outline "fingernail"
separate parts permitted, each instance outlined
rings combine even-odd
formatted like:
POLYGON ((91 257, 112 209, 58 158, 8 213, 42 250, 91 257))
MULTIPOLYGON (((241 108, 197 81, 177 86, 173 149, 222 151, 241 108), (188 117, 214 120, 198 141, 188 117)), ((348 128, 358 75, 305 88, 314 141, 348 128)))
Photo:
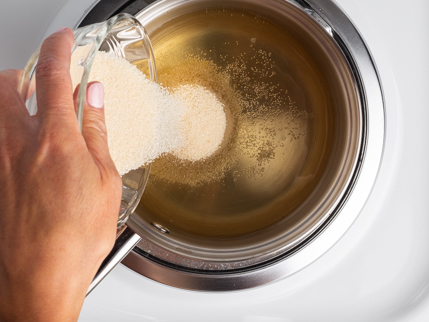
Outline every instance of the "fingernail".
POLYGON ((61 28, 59 28, 59 29, 55 31, 55 33, 64 31, 69 28, 63 27, 61 28))
POLYGON ((87 100, 89 105, 95 108, 102 108, 104 105, 104 88, 102 84, 97 82, 91 84, 90 85, 87 90, 87 100))

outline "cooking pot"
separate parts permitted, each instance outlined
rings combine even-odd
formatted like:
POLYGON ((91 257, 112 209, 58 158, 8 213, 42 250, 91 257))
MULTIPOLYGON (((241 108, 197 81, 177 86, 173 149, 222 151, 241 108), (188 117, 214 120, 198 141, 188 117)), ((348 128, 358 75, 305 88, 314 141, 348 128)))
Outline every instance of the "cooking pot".
MULTIPOLYGON (((197 290, 234 290, 258 286, 290 275, 317 259, 342 236, 358 215, 369 194, 377 174, 384 143, 384 113, 381 87, 375 66, 362 38, 344 13, 331 0, 238 0, 230 1, 190 0, 159 0, 139 12, 131 12, 145 27, 152 43, 161 82, 162 70, 178 70, 191 61, 188 71, 192 75, 193 63, 212 67, 220 73, 227 71, 227 83, 242 98, 259 91, 261 83, 269 84, 266 77, 272 77, 274 90, 242 107, 236 115, 228 100, 224 100, 226 108, 232 110, 232 124, 228 139, 232 142, 244 129, 249 130, 245 121, 241 123, 236 119, 255 111, 256 124, 268 119, 271 124, 289 115, 293 107, 293 128, 282 127, 270 138, 277 146, 274 154, 266 153, 267 139, 252 157, 260 161, 256 176, 236 175, 244 161, 241 154, 233 154, 238 161, 210 181, 181 180, 173 176, 180 170, 188 180, 195 164, 175 166, 171 161, 155 161, 150 179, 142 200, 123 228, 118 233, 116 245, 100 269, 88 292, 120 261, 132 269, 156 281, 181 288, 197 290), (280 144, 274 139, 299 127, 302 123, 305 131, 289 140, 298 147, 291 152, 289 143, 280 144), (279 98, 278 115, 274 115, 266 103, 269 97, 279 98), (245 66, 238 75, 231 66, 245 66), (156 170, 157 162, 168 166, 156 170), (248 87, 239 82, 243 79, 251 83, 248 87), (251 63, 251 59, 259 61, 264 67, 251 63)), ((227 147, 221 147, 220 155, 229 151, 227 147)), ((269 130, 260 126, 258 131, 265 131, 269 130)), ((198 177, 207 174, 200 171, 198 177)), ((209 82, 207 86, 217 86, 209 82)))

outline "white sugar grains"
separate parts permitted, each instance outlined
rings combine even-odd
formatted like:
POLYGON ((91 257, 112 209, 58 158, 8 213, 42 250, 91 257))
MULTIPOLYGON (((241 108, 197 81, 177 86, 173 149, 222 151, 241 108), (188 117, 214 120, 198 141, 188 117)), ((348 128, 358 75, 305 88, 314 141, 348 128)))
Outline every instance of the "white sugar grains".
POLYGON ((182 142, 179 126, 184 110, 184 104, 157 84, 149 80, 133 65, 121 58, 99 51, 95 57, 91 70, 89 81, 98 81, 103 84, 105 94, 104 101, 106 126, 108 134, 108 144, 110 153, 120 175, 124 174, 151 162, 162 154, 170 152, 180 146, 182 142))
MULTIPOLYGON (((171 153, 180 159, 195 161, 207 158, 220 148, 224 135, 226 126, 226 118, 223 105, 212 92, 199 85, 182 85, 173 89, 173 93, 148 79, 133 65, 121 58, 102 52, 98 52, 94 59, 89 78, 89 82, 98 81, 104 85, 104 97, 105 121, 108 135, 108 144, 110 153, 118 171, 121 176, 130 171, 152 162, 157 158, 166 153, 171 153)), ((80 77, 72 74, 74 86, 80 77)))
POLYGON ((173 150, 173 154, 182 159, 193 161, 204 159, 213 154, 220 146, 223 140, 226 127, 226 117, 223 105, 212 92, 201 86, 197 85, 182 85, 174 89, 174 93, 186 106, 184 116, 180 123, 180 127, 183 143, 179 148, 173 150))

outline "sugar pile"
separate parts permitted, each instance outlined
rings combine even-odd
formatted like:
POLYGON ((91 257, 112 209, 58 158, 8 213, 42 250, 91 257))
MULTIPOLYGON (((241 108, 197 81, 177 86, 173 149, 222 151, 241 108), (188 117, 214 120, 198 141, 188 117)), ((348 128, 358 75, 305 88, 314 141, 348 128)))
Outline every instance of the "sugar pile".
POLYGON ((162 154, 171 152, 182 146, 182 135, 179 127, 185 107, 183 103, 165 89, 148 79, 133 65, 121 58, 102 52, 97 52, 90 73, 89 81, 98 81, 103 84, 105 91, 105 119, 108 136, 108 144, 110 153, 120 175, 124 174, 143 165, 150 163, 162 154))
MULTIPOLYGON (((223 105, 213 93, 201 86, 195 85, 184 85, 168 90, 150 80, 133 65, 123 59, 104 52, 98 52, 94 59, 88 82, 97 81, 103 83, 105 95, 104 100, 105 120, 108 136, 108 144, 110 153, 118 171, 121 176, 130 171, 152 162, 161 155, 171 153, 182 160, 196 161, 209 157, 219 148, 222 142, 226 126, 226 119, 223 105)), ((71 75, 75 87, 80 79, 79 74, 71 75)))
POLYGON ((223 105, 212 92, 201 86, 197 85, 182 85, 174 89, 174 93, 181 101, 185 103, 185 113, 180 123, 180 126, 183 142, 182 146, 173 150, 173 154, 179 158, 194 161, 204 159, 213 154, 220 146, 223 140, 226 127, 226 118, 223 105))

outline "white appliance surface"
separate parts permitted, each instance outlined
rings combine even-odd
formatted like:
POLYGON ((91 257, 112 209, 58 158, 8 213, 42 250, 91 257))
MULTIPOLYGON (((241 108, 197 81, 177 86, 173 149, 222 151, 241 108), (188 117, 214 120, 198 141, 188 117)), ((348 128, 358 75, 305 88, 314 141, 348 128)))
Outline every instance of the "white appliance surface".
MULTIPOLYGON (((429 143, 429 125, 429 95, 429 20, 425 17, 429 11, 429 0, 336 0, 357 27, 370 49, 378 69, 384 91, 387 129, 384 154, 378 177, 368 200, 354 224, 336 244, 316 261, 293 275, 275 283, 249 290, 224 293, 194 292, 172 288, 150 280, 120 265, 89 295, 85 302, 79 321, 241 321, 245 322, 338 321, 429 321, 429 143)), ((0 69, 24 67, 26 61, 45 35, 63 26, 74 27, 86 10, 94 5, 94 0, 21 0, 17 1, 2 1, 0 13, 0 69)))

